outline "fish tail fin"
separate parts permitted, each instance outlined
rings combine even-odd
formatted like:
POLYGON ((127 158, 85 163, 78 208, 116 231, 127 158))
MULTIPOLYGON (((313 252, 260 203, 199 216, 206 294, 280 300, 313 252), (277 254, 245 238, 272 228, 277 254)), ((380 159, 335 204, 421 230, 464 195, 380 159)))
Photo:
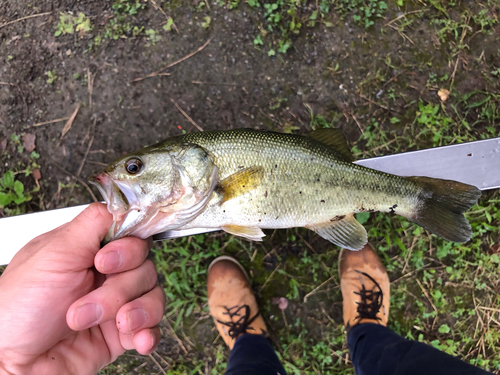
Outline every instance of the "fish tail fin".
POLYGON ((447 240, 460 243, 468 241, 472 235, 472 230, 470 225, 463 214, 475 204, 481 195, 481 191, 477 187, 455 181, 438 179, 426 177, 407 177, 422 189, 419 197, 419 201, 416 211, 408 218, 429 231, 447 240))

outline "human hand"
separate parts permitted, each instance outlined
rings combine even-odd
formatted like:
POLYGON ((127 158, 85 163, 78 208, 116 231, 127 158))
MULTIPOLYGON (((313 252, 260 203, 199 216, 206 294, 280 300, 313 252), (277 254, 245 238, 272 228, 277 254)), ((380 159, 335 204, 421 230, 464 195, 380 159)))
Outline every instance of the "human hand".
POLYGON ((145 240, 130 237, 111 242, 100 249, 100 244, 113 221, 104 204, 96 203, 91 205, 72 221, 31 241, 17 253, 0 278, 0 374, 93 374, 129 349, 135 349, 142 354, 150 354, 160 341, 159 323, 162 318, 165 305, 165 296, 162 288, 157 285, 157 274, 153 263, 146 259, 151 243, 145 240))

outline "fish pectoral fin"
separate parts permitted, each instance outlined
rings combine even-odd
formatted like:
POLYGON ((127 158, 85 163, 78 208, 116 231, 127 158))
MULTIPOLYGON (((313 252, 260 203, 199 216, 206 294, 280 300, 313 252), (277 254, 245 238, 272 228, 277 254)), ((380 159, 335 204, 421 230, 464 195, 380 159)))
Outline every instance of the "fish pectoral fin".
POLYGON ((307 136, 332 148, 345 158, 345 161, 353 162, 355 159, 347 143, 344 133, 340 129, 332 128, 327 128, 323 129, 318 129, 311 132, 307 134, 307 136))
POLYGON ((219 183, 219 185, 222 191, 222 199, 220 204, 242 195, 258 187, 261 183, 264 173, 262 166, 253 166, 241 170, 227 177, 219 183))
POLYGON ((229 225, 227 226, 222 226, 221 229, 228 233, 238 236, 243 237, 250 240, 257 241, 262 241, 262 237, 265 236, 264 232, 259 228, 239 226, 235 225, 229 225))
POLYGON ((365 228, 355 219, 354 214, 350 214, 340 220, 308 226, 306 227, 312 230, 322 237, 337 245, 350 250, 360 250, 367 242, 367 234, 365 228))

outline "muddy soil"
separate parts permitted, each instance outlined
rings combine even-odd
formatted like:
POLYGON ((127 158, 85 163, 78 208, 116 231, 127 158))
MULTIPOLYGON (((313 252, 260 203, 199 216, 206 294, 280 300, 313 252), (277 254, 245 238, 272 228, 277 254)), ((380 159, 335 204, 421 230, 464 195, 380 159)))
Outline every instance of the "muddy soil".
MULTIPOLYGON (((131 33, 116 38, 103 38, 99 46, 94 41, 113 17, 112 1, 40 0, 3 0, 0 9, 0 117, 1 175, 24 157, 11 146, 12 135, 34 134, 41 169, 40 192, 27 206, 27 212, 91 202, 93 198, 85 180, 116 157, 182 132, 248 127, 268 130, 305 132, 310 130, 311 111, 344 130, 350 143, 356 141, 372 119, 377 119, 380 128, 395 130, 394 138, 411 122, 419 101, 438 103, 439 83, 429 82, 430 75, 454 75, 454 91, 461 94, 475 90, 497 91, 498 83, 481 75, 481 68, 493 69, 499 60, 499 31, 475 35, 469 49, 450 59, 452 46, 442 43, 436 36, 435 27, 425 15, 413 23, 404 36, 383 24, 401 15, 395 4, 390 3, 386 19, 378 21, 369 31, 335 14, 331 16, 332 28, 319 24, 293 37, 293 46, 285 55, 268 56, 266 49, 255 48, 253 41, 264 23, 263 16, 243 5, 232 11, 212 3, 210 9, 197 10, 192 3, 170 5, 157 2, 175 22, 177 30, 165 31, 166 17, 149 2, 144 9, 126 19, 134 26, 155 30, 161 39, 154 41, 143 33, 135 36, 131 33), (60 12, 85 13, 94 28, 90 32, 55 36, 60 12), (38 16, 3 26, 3 24, 29 15, 38 16), (76 109, 78 110, 70 128, 63 129, 76 109), (210 16, 210 25, 205 29, 202 25, 205 16, 210 16), (394 125, 389 119, 396 116, 401 121, 394 125)), ((167 357, 183 356, 175 340, 167 333, 159 349, 167 357)), ((208 320, 196 327, 200 337, 213 329, 208 320)), ((27 176, 24 181, 27 186, 35 186, 34 176, 27 176)), ((130 361, 144 361, 131 355, 130 361)), ((100 200, 98 192, 92 188, 96 199, 100 200)), ((392 152, 383 148, 376 153, 392 152)), ((364 151, 362 142, 357 148, 364 151)))

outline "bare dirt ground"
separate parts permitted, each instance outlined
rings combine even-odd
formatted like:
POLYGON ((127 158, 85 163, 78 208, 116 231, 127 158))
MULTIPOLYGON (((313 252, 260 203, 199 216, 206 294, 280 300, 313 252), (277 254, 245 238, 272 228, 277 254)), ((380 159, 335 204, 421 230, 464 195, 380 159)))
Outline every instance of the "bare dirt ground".
MULTIPOLYGON (((428 27, 426 17, 415 21, 407 40, 396 32, 375 30, 368 32, 333 15, 334 27, 315 26, 299 35, 287 54, 270 57, 252 43, 263 21, 249 10, 233 11, 218 7, 208 11, 195 11, 192 6, 178 6, 167 12, 175 19, 176 31, 164 32, 165 16, 150 4, 129 20, 132 24, 156 30, 161 39, 154 44, 145 36, 121 35, 116 39, 105 39, 97 47, 92 39, 113 15, 110 1, 43 1, 30 6, 29 2, 7 1, 0 13, 1 21, 14 20, 30 14, 47 14, 1 27, 0 114, 1 136, 10 140, 13 134, 36 134, 36 150, 42 155, 40 160, 44 198, 40 203, 45 209, 68 205, 58 190, 58 184, 77 174, 84 179, 115 157, 185 131, 189 132, 198 130, 177 107, 181 108, 204 130, 250 127, 277 130, 309 131, 310 109, 343 127, 350 141, 356 141, 371 118, 379 118, 382 126, 389 126, 387 120, 394 115, 408 116, 408 109, 416 111, 415 100, 438 100, 436 82, 429 83, 429 74, 439 77, 454 74, 454 84, 459 92, 492 90, 494 86, 476 67, 484 65, 494 68, 498 53, 498 33, 478 34, 455 66, 449 66, 447 48, 428 27), (95 28, 90 32, 54 36, 60 12, 85 13, 95 28), (154 76, 145 78, 197 50, 208 42, 203 50, 154 76), (78 106, 78 112, 67 133, 61 137, 64 124, 78 106), (201 26, 205 14, 211 14, 210 26, 206 29, 201 26), (42 125, 40 123, 62 118, 66 120, 42 125), (56 78, 49 84, 50 73, 56 78)), ((75 189, 81 193, 71 197, 74 203, 87 203, 90 197, 82 185, 75 189)), ((397 13, 395 9, 389 9, 388 19, 397 13)), ((405 124, 391 127, 401 131, 405 124)), ((38 210, 34 201, 32 209, 38 210)))
MULTIPOLYGON (((484 5, 464 1, 444 18, 457 24, 436 24, 440 10, 409 2, 402 9, 389 1, 387 12, 368 29, 357 24, 349 16, 342 18, 333 5, 328 15, 328 23, 318 22, 291 36, 292 46, 286 53, 268 54, 270 49, 278 50, 280 33, 266 31, 268 24, 264 14, 242 3, 235 9, 215 2, 203 7, 197 2, 158 2, 60 0, 54 1, 0 0, 0 174, 33 161, 32 150, 38 153, 37 166, 18 176, 30 192, 38 183, 40 188, 21 210, 28 212, 86 203, 100 198, 95 188, 92 197, 85 179, 117 157, 168 137, 186 132, 247 127, 289 132, 311 131, 311 114, 324 118, 326 123, 343 129, 360 158, 431 146, 440 127, 414 121, 420 103, 440 105, 475 126, 472 131, 478 139, 492 124, 480 116, 479 108, 466 108, 465 94, 476 92, 483 98, 500 90, 498 74, 488 74, 500 68, 500 30, 497 22, 483 26, 471 17, 482 9, 484 5), (90 21, 91 28, 82 27, 72 33, 55 35, 61 28, 61 12, 76 18, 80 12, 90 21), (115 3, 143 5, 137 12, 112 7, 115 3), (450 100, 441 103, 439 89, 451 91, 450 100), (408 136, 408 129, 419 136, 418 142, 408 136), (463 19, 463 8, 470 11, 470 19, 463 19), (254 44, 257 35, 262 36, 263 44, 254 44), (169 17, 175 24, 167 30, 169 17), (370 146, 373 139, 377 139, 377 147, 370 146), (381 141, 380 133, 390 135, 381 141), (411 18, 409 26, 401 22, 411 18)), ((206 373, 220 361, 220 353, 207 358, 207 351, 215 337, 210 321, 206 318, 192 330, 197 339, 191 356, 207 366, 199 373, 206 373)), ((158 353, 179 362, 184 355, 168 324, 158 353)), ((127 361, 136 365, 136 372, 158 373, 157 364, 131 356, 109 373, 128 373, 127 361)), ((305 316, 325 304, 317 301, 317 305, 306 305, 291 311, 292 316, 305 316)), ((309 17, 318 5, 312 2, 299 5, 298 16, 309 17)), ((319 338, 324 334, 320 325, 309 322, 311 331, 319 338)), ((298 254, 297 250, 291 245, 280 250, 283 256, 298 254)), ((307 238, 314 245, 324 249, 327 245, 321 240, 307 238)), ((340 313, 331 313, 337 325, 342 325, 340 313)), ((266 266, 270 273, 279 261, 275 259, 266 266)), ((463 129, 457 119, 456 136, 460 137, 463 129)), ((338 306, 339 297, 337 293, 332 298, 338 306)), ((495 12, 491 17, 498 20, 498 7, 495 12)))

